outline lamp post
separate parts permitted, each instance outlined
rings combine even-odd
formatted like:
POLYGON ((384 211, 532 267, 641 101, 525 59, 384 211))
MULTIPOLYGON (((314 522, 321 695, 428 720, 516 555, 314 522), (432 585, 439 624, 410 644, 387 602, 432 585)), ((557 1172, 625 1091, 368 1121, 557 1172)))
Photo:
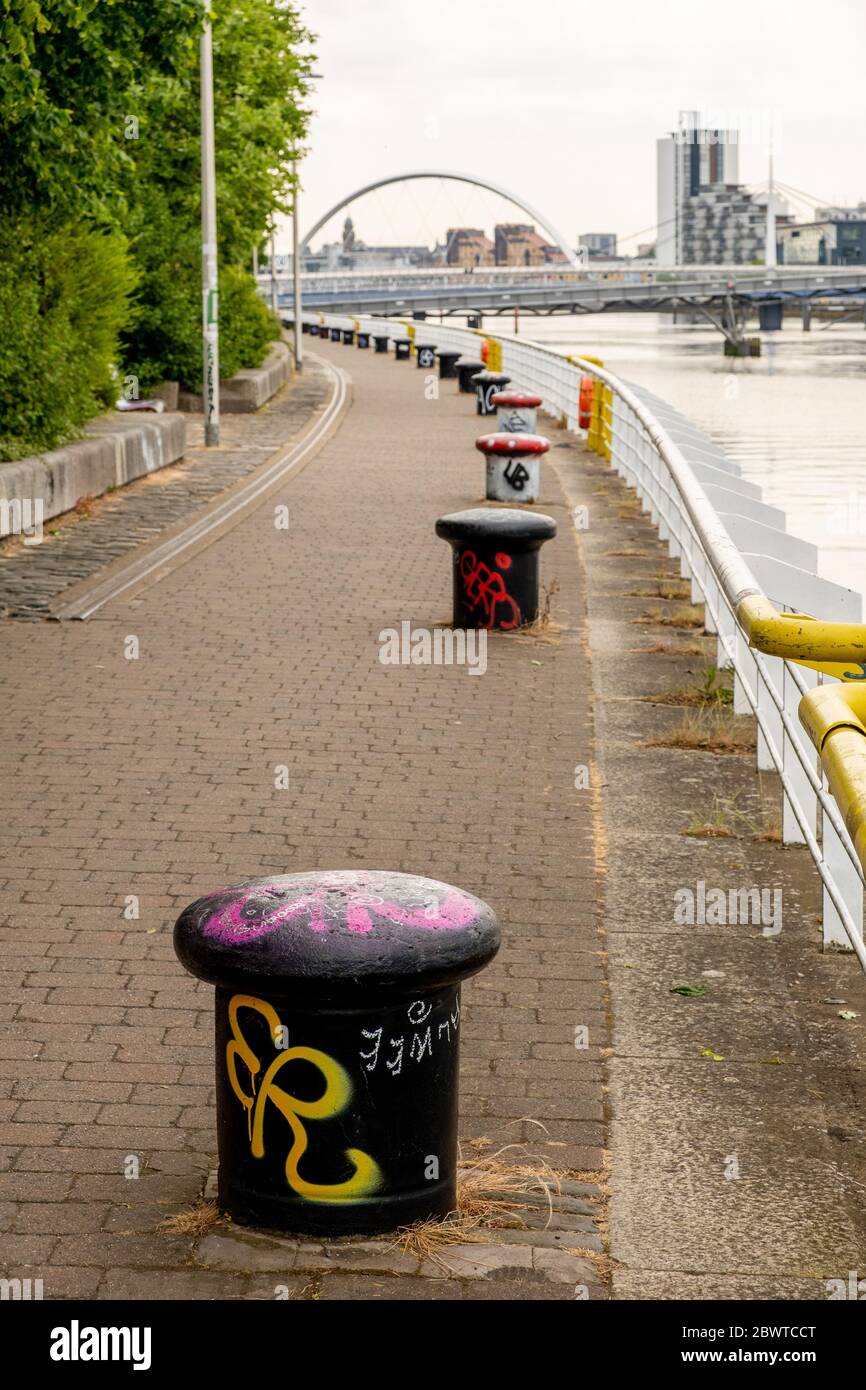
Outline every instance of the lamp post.
POLYGON ((298 202, 297 163, 293 160, 292 169, 294 180, 294 188, 292 210, 293 283, 294 350, 296 371, 303 372, 302 330, 301 321, 301 289, 299 255, 298 202))
POLYGON ((204 20, 200 43, 201 134, 202 294, 204 442, 206 446, 218 446, 220 435, 219 412, 219 334, 214 129, 212 40, 210 0, 204 0, 204 20))

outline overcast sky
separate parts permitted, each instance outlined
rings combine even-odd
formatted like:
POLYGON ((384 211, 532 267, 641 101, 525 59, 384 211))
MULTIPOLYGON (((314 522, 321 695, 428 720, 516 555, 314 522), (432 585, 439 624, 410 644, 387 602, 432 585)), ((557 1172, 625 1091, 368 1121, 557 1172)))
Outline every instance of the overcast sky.
MULTIPOLYGON (((380 176, 426 167, 483 175, 519 193, 553 222, 573 245, 579 232, 616 231, 621 237, 655 223, 655 138, 674 127, 679 110, 697 108, 743 127, 740 180, 751 184, 766 178, 768 130, 773 123, 778 178, 821 199, 851 203, 866 198, 866 0, 657 0, 606 0, 601 4, 554 0, 311 0, 301 6, 307 25, 316 33, 317 73, 309 156, 303 166, 302 232, 341 197, 380 176)), ((351 212, 368 242, 412 235, 417 216, 402 229, 394 225, 399 196, 360 201, 351 212)), ((441 201, 434 205, 433 220, 446 213, 441 201)))

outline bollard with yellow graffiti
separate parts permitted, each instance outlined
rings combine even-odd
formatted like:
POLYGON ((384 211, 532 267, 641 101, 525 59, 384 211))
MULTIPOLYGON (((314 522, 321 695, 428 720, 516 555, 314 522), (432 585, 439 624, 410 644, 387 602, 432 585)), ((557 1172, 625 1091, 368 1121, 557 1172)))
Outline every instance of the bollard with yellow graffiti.
POLYGON ((460 981, 483 968, 499 948, 499 927, 493 911, 482 901, 445 883, 400 873, 338 871, 274 877, 216 891, 187 907, 175 926, 175 950, 188 971, 216 986, 216 1083, 220 1205, 238 1223, 289 1231, 329 1235, 372 1233, 450 1213, 456 1201, 458 1047, 460 1026, 460 981))

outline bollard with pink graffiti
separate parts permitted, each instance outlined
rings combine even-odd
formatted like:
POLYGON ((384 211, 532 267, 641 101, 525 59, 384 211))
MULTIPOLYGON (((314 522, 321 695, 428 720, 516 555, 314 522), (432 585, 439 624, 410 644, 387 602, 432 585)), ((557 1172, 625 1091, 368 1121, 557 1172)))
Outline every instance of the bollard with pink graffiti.
POLYGON ((216 1066, 220 1204, 238 1223, 316 1234, 370 1233, 449 1213, 456 1201, 457 1076, 461 980, 483 968, 499 948, 499 924, 490 906, 472 895, 436 880, 385 871, 336 871, 273 877, 219 890, 190 904, 175 925, 175 949, 189 972, 216 986, 216 1066))

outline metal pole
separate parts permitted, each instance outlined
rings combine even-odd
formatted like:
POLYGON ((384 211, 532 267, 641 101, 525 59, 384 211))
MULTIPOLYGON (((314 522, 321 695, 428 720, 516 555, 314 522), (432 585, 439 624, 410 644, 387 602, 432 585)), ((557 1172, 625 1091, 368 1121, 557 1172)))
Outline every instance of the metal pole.
POLYGON ((275 253, 274 236, 272 232, 270 240, 270 275, 271 297, 271 308, 273 313, 277 316, 279 307, 278 302, 278 291, 275 262, 275 253))
POLYGON ((773 148, 771 142, 769 157, 768 199, 767 206, 765 252, 765 266, 769 268, 776 268, 777 262, 776 227, 774 201, 773 148))
POLYGON ((293 160, 292 170, 295 181, 292 212, 293 279, 294 331, 295 370, 301 372, 303 368, 302 331, 301 321, 302 311, 299 242, 298 202, 297 165, 293 160))
POLYGON ((201 182, 203 341, 203 383, 205 430, 205 445, 218 445, 220 436, 219 415, 219 333, 214 131, 212 41, 210 0, 204 0, 205 17, 200 42, 201 122, 201 182))

